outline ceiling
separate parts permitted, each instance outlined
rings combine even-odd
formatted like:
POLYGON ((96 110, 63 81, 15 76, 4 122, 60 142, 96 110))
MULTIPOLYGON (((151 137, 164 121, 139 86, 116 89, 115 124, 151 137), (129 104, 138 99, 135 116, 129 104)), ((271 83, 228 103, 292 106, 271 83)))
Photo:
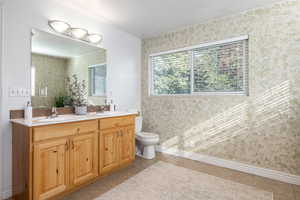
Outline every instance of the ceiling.
POLYGON ((35 53, 52 56, 67 58, 71 58, 79 56, 90 53, 95 51, 99 51, 101 53, 105 51, 105 50, 95 46, 87 44, 88 43, 81 42, 61 36, 59 36, 41 31, 35 30, 33 30, 32 45, 32 52, 35 53))
POLYGON ((282 0, 65 0, 59 2, 66 4, 91 16, 104 19, 130 33, 143 38, 152 37, 165 32, 173 31, 186 26, 206 22, 206 21, 224 16, 238 13, 247 10, 267 5, 282 0))

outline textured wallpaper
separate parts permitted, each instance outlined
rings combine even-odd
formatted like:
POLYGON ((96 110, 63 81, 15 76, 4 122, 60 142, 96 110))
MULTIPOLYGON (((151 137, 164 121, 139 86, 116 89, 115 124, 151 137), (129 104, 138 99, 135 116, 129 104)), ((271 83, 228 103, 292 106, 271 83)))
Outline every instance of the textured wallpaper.
POLYGON ((161 146, 165 148, 173 148, 208 155, 261 167, 277 170, 300 176, 300 31, 300 1, 288 1, 281 3, 208 22, 152 38, 144 39, 143 44, 142 97, 142 110, 144 118, 144 130, 159 133, 161 140, 161 146), (249 96, 225 95, 179 96, 165 96, 161 97, 148 95, 148 54, 170 50, 249 34, 249 96))
POLYGON ((32 54, 32 64, 35 68, 35 93, 36 95, 32 97, 32 105, 35 107, 49 107, 53 106, 55 101, 54 97, 65 94, 65 81, 66 77, 67 59, 63 58, 56 57, 38 54, 32 54), (49 89, 47 91, 48 95, 44 96, 39 95, 39 90, 46 87, 49 89))

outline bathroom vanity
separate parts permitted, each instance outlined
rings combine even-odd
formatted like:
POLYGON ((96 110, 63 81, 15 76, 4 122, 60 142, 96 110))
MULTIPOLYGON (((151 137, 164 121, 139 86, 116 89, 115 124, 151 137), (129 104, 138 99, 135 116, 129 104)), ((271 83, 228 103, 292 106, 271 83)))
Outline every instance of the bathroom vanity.
POLYGON ((12 124, 13 179, 13 195, 16 200, 38 200, 53 199, 71 192, 104 176, 131 163, 135 158, 135 121, 136 113, 120 113, 99 115, 93 114, 83 116, 69 115, 64 115, 60 116, 56 119, 38 118, 28 121, 21 119, 17 119, 11 120, 12 124))

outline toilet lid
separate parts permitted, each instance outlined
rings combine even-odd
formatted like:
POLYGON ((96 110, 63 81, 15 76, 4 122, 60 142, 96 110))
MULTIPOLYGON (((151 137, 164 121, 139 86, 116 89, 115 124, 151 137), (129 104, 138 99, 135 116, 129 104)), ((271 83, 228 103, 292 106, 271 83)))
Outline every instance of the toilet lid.
POLYGON ((140 132, 135 134, 138 135, 136 136, 143 138, 158 138, 158 135, 154 133, 146 132, 140 132))

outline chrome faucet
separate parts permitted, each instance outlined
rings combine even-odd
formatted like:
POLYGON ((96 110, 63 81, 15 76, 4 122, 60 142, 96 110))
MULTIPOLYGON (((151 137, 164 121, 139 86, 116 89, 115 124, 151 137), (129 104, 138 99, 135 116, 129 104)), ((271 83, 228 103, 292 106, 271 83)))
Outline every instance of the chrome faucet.
POLYGON ((51 114, 47 117, 50 118, 54 118, 58 117, 58 113, 56 107, 52 107, 51 110, 51 114))

